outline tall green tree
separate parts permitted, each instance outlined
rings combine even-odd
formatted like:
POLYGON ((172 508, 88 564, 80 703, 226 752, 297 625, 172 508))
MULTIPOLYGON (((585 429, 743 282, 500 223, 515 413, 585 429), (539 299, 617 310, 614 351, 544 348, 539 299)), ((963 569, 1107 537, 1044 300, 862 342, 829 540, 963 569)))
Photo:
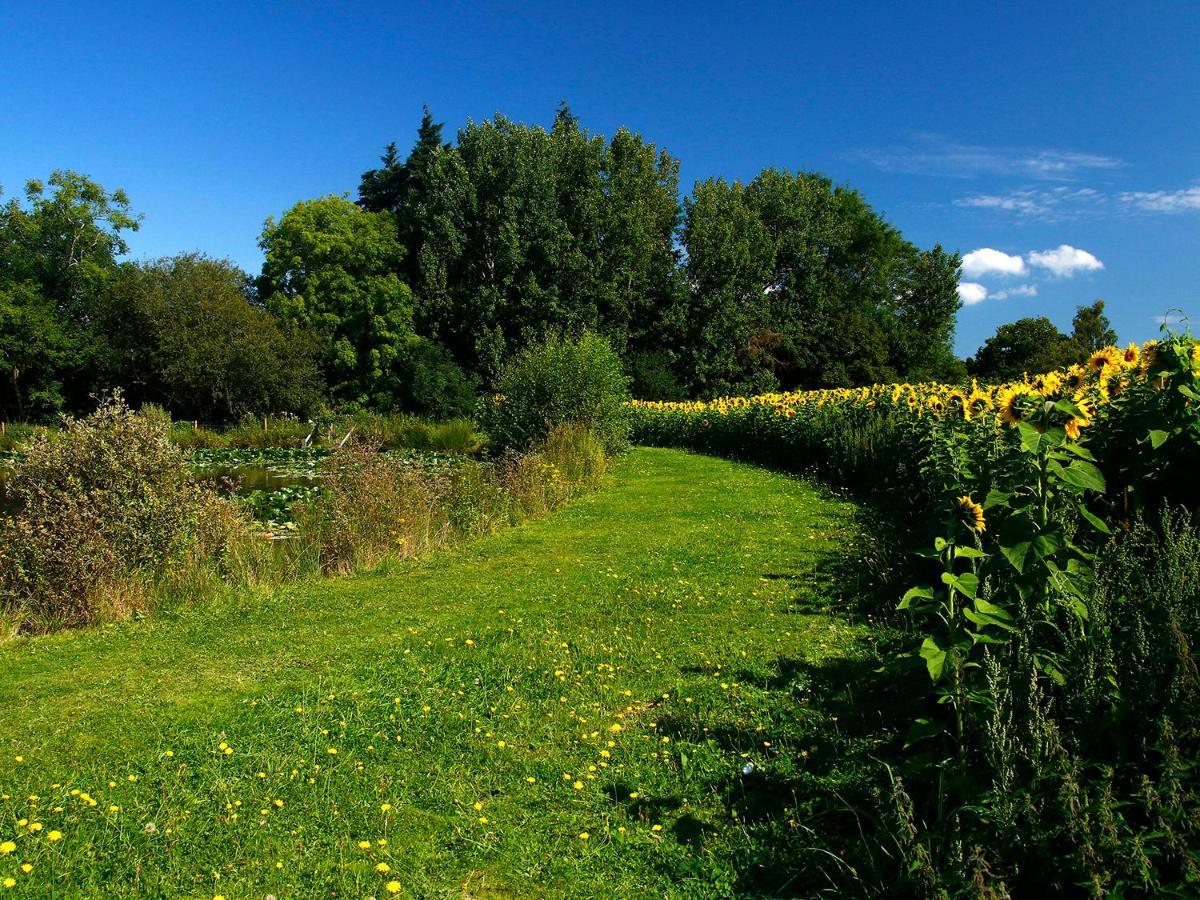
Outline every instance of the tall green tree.
POLYGON ((103 333, 97 330, 97 306, 121 256, 129 251, 123 235, 138 228, 142 217, 134 213, 124 191, 108 191, 88 177, 69 170, 56 170, 45 183, 33 179, 26 184, 23 202, 15 198, 0 206, 0 368, 5 386, 0 391, 0 412, 6 416, 45 415, 63 406, 82 406, 97 387, 98 372, 106 351, 103 333))
POLYGON ((1104 311, 1105 305, 1104 300, 1096 300, 1093 304, 1079 306, 1073 318, 1072 340, 1076 343, 1082 357, 1089 356, 1100 348, 1117 344, 1117 335, 1104 311))
MULTIPOLYGON (((624 129, 609 142, 584 130, 575 115, 563 103, 550 130, 517 124, 501 116, 460 129, 455 146, 444 146, 427 115, 412 154, 403 165, 413 173, 403 200, 393 206, 401 234, 408 235, 419 331, 448 346, 455 358, 487 379, 494 377, 509 354, 552 331, 594 329, 603 333, 625 354, 642 347, 662 348, 665 311, 680 293, 674 237, 678 216, 677 163, 624 129)), ((359 202, 369 202, 366 190, 359 202)))
POLYGON ((266 258, 256 286, 268 309, 288 326, 312 330, 320 340, 322 365, 332 396, 341 403, 388 408, 396 406, 402 393, 399 374, 412 331, 413 303, 411 290, 398 274, 404 256, 392 214, 366 211, 344 197, 330 196, 297 203, 277 221, 268 218, 259 242, 266 258))

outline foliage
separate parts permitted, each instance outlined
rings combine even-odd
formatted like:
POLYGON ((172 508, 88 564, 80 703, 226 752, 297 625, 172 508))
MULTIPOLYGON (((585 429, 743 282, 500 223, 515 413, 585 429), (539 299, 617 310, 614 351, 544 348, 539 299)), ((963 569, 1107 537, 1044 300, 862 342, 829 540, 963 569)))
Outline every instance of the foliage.
POLYGON ((319 406, 323 389, 316 363, 316 349, 310 333, 281 325, 268 313, 248 300, 246 275, 232 264, 191 253, 147 263, 121 265, 112 279, 103 325, 110 348, 110 379, 125 386, 131 401, 151 400, 165 404, 177 417, 219 422, 283 412, 307 414, 319 406))
POLYGON ((128 250, 122 233, 137 230, 140 222, 123 190, 109 192, 85 176, 68 170, 55 170, 46 183, 32 179, 26 184, 24 204, 14 199, 0 206, 0 374, 0 418, 40 416, 81 400, 94 388, 96 360, 103 353, 104 335, 95 330, 96 305, 118 257, 128 250))
POLYGON ((692 289, 686 315, 684 349, 695 390, 705 396, 718 395, 761 373, 770 373, 781 387, 864 384, 906 374, 936 371, 949 364, 957 297, 958 257, 936 249, 920 252, 872 210, 858 192, 836 187, 823 176, 767 169, 747 185, 711 179, 698 184, 687 202, 682 240, 687 252, 686 270, 692 289))
POLYGON ((1079 306, 1073 319, 1073 330, 1070 336, 1062 334, 1047 317, 1025 318, 999 326, 995 335, 987 339, 985 343, 967 363, 968 372, 979 379, 991 382, 1017 380, 1029 373, 1043 372, 1085 362, 1094 353, 1117 342, 1117 338, 1104 311, 1104 301, 1098 300, 1089 306, 1079 306))
POLYGON ((389 150, 381 168, 364 174, 359 201, 365 208, 391 211, 409 254, 402 266, 416 293, 418 332, 446 346, 461 367, 491 383, 509 356, 555 329, 592 328, 607 336, 621 352, 660 345, 660 325, 678 294, 679 278, 673 241, 678 214, 676 161, 623 128, 608 142, 587 132, 564 105, 551 130, 517 124, 500 116, 461 129, 454 146, 441 144, 441 131, 426 110, 415 148, 404 163, 389 150))
POLYGON ((506 366, 497 382, 497 395, 484 407, 483 424, 497 451, 521 450, 544 438, 554 425, 579 424, 591 429, 609 453, 625 447, 628 439, 628 416, 625 403, 628 398, 628 383, 619 359, 605 339, 587 331, 578 338, 552 337, 521 352, 506 366))
POLYGON ((345 198, 333 195, 296 204, 277 221, 268 218, 259 241, 265 257, 257 288, 271 312, 289 326, 313 330, 321 342, 321 357, 331 395, 345 403, 389 410, 399 406, 398 371, 412 335, 413 294, 396 273, 403 255, 392 218, 386 214, 366 212, 345 198))

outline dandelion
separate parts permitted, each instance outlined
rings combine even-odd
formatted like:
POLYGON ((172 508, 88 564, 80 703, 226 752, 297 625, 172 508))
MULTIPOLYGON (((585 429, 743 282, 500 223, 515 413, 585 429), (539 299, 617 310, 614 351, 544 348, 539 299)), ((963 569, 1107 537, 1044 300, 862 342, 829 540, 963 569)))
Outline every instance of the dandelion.
POLYGON ((391 871, 390 867, 387 863, 381 862, 375 866, 375 871, 380 874, 386 874, 391 871))
POLYGON ((393 894, 399 893, 401 889, 401 884, 397 881, 388 881, 385 887, 387 892, 393 894))
POLYGON ((47 835, 47 839, 52 842, 56 842, 62 839, 63 835, 62 835, 61 831, 55 830, 51 830, 47 835))
POLYGON ((5 855, 13 853, 17 848, 16 843, 10 840, 0 842, 0 854, 5 855))
POLYGON ((586 841, 590 838, 590 834, 586 831, 579 833, 578 838, 581 840, 586 841))

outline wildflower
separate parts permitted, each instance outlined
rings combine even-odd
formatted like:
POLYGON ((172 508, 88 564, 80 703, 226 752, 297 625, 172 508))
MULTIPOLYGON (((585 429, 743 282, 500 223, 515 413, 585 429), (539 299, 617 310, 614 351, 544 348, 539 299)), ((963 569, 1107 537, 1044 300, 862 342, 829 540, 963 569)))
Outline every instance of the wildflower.
POLYGON ((387 863, 381 862, 375 866, 375 872, 382 874, 386 874, 390 871, 390 867, 387 863))
POLYGON ((5 855, 10 854, 16 850, 16 843, 10 840, 0 842, 0 854, 5 855))
POLYGON ((588 832, 584 831, 578 835, 579 839, 584 841, 588 840, 590 836, 588 832))
POLYGON ((392 809, 392 805, 389 803, 383 803, 380 808, 382 813, 387 813, 392 809))
POLYGON ((964 526, 978 534, 982 534, 986 527, 982 506, 974 501, 969 495, 962 495, 957 501, 964 526))
POLYGON ((385 887, 388 893, 395 894, 400 892, 401 886, 399 882, 394 880, 388 882, 385 887))
POLYGON ((16 882, 13 877, 6 877, 3 882, 3 886, 6 888, 11 888, 15 886, 16 882))
POLYGON ((51 830, 47 835, 47 839, 52 842, 56 842, 62 839, 63 835, 62 835, 61 831, 55 830, 51 830))

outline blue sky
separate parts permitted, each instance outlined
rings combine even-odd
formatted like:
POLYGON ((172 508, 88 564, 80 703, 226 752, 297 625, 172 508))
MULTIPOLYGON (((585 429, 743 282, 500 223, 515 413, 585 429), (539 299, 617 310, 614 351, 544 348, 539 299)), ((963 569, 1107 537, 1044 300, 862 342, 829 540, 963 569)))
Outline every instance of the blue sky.
POLYGON ((1044 313, 1066 328, 1075 306, 1102 297, 1123 340, 1151 338, 1170 307, 1200 316, 1200 5, 1192 2, 724 4, 693 3, 182 3, 8 2, 0 5, 0 182, 11 195, 28 179, 65 166, 127 191, 146 220, 131 242, 136 257, 199 249, 256 270, 261 222, 303 198, 352 190, 389 139, 409 146, 424 102, 452 132, 464 122, 501 112, 520 121, 548 124, 564 98, 589 128, 607 134, 625 124, 681 159, 683 189, 704 176, 749 179, 767 165, 819 171, 856 188, 918 245, 942 244, 967 256, 957 349, 968 354, 1001 322, 1044 313))

